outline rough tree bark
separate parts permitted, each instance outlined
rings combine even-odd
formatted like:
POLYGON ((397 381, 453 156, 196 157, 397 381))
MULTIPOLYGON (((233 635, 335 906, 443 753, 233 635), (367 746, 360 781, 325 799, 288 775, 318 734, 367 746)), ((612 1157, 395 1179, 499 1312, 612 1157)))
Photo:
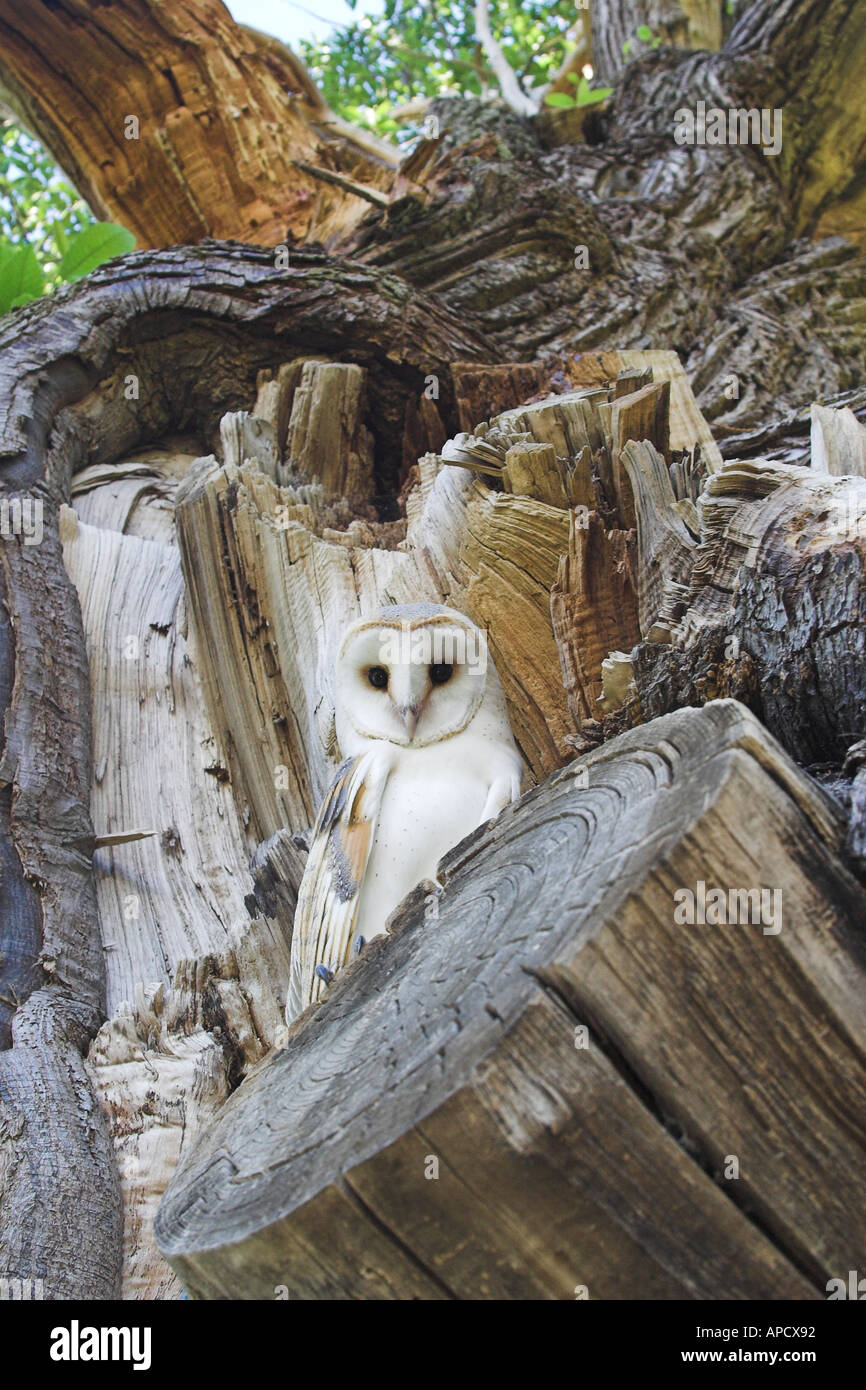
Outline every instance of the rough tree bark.
MULTIPOLYGON (((46 504, 44 545, 3 538, 4 917, 1 929, 0 1176, 3 1272, 44 1280, 48 1294, 110 1296, 122 1270, 126 1294, 177 1294, 177 1282, 154 1253, 148 1226, 182 1149, 249 1071, 281 1044, 280 993, 301 855, 281 830, 307 824, 330 766, 325 632, 344 612, 392 598, 448 597, 491 628, 520 742, 538 780, 634 723, 721 695, 747 700, 797 761, 824 767, 841 813, 760 734, 722 739, 709 786, 721 806, 727 757, 750 787, 785 763, 773 841, 790 893, 806 893, 794 843, 806 835, 821 871, 815 921, 857 908, 866 801, 861 747, 862 661, 837 662, 849 635, 862 648, 863 544, 827 529, 827 512, 852 491, 828 460, 862 458, 863 382, 862 119, 850 98, 866 40, 854 3, 795 0, 746 8, 718 54, 660 50, 636 63, 583 144, 551 144, 546 128, 470 102, 439 105, 442 138, 423 144, 395 173, 383 154, 333 129, 287 58, 219 23, 213 43, 203 29, 207 5, 136 7, 155 24, 139 62, 122 42, 128 6, 99 7, 100 27, 74 22, 91 6, 0 3, 3 84, 96 203, 150 240, 199 239, 213 229, 271 244, 292 235, 338 245, 344 258, 296 247, 283 271, 267 249, 218 244, 131 256, 4 322, 0 396, 4 497, 38 495, 46 504), (673 111, 698 100, 785 108, 785 148, 777 162, 750 148, 679 148, 672 142, 673 111), (71 62, 62 85, 40 69, 27 30, 37 12, 51 43, 103 62, 110 133, 79 130, 92 91, 71 62), (182 197, 144 196, 117 175, 130 157, 115 121, 135 73, 156 180, 175 179, 182 197), (490 473, 490 452, 463 441, 469 472, 441 459, 447 437, 520 406, 542 450, 515 439, 490 473), (326 160, 385 195, 375 209, 289 164, 326 160), (326 477, 302 445, 309 431, 344 454, 326 477), (539 415, 537 397, 589 389, 593 403, 575 404, 539 415), (646 349, 677 349, 722 447, 718 450, 671 355, 646 349), (812 399, 851 406, 846 422, 809 415, 812 399), (140 226, 108 200, 111 184, 140 206, 140 226), (228 93, 243 79, 253 99, 236 122, 228 93), (290 68, 307 104, 275 95, 290 68), (796 609, 798 686, 784 617, 796 609), (150 773, 167 747, 184 775, 150 773), (353 479, 354 498, 329 497, 334 479, 353 479), (116 1169, 122 1173, 126 1223, 122 1253, 116 1169), (575 268, 575 246, 587 247, 590 271, 575 268), (722 471, 722 454, 754 463, 722 471), (88 666, 96 729, 88 729, 88 666), (51 131, 48 106, 68 116, 51 131)), ((720 1265, 745 1230, 750 1289, 776 1276, 807 1297, 831 1262, 848 1258, 840 1226, 808 1230, 793 1187, 779 1204, 755 1197, 774 1240, 714 1208, 704 1174, 684 1165, 694 1231, 703 1200, 720 1265)), ((641 1122, 648 1156, 666 1137, 639 1087, 620 1092, 611 1073, 636 1024, 627 1011, 602 1023, 613 1044, 591 1085, 641 1122)), ((647 1277, 696 1297, 710 1286, 660 1237, 645 1248, 647 1277)), ((848 989, 831 971, 818 993, 855 1039, 848 989)), ((698 1124, 707 1162, 719 1152, 710 1121, 682 1091, 663 1098, 698 1124)), ((166 1216, 163 1241, 201 1292, 210 1287, 166 1216)), ((601 1008, 576 963, 565 1008, 601 1008)), ((512 1061, 497 1052, 485 1085, 509 1085, 512 1061)), ((533 1275, 536 1289, 560 1290, 564 1266, 533 1275)), ((796 939, 812 965, 824 948, 803 929, 796 939)), ((376 1212, 384 1169, 357 1199, 376 1212)), ((714 829, 714 864, 732 863, 724 832, 714 829)), ((563 926, 582 942, 579 914, 563 926)), ((466 1269, 447 1288, 469 1289, 466 1269)))
POLYGON ((26 3, 6 0, 0 6, 0 95, 39 136, 98 214, 128 226, 143 247, 197 242, 208 235, 273 245, 289 239, 326 240, 356 222, 368 204, 298 168, 304 162, 378 189, 390 183, 397 156, 389 144, 342 122, 329 108, 294 55, 278 41, 235 23, 221 0, 128 0, 107 6, 94 0, 26 3))
POLYGON ((617 80, 641 45, 637 37, 638 28, 645 25, 666 45, 697 50, 719 50, 730 20, 724 0, 599 0, 592 8, 593 63, 598 77, 604 84, 617 80))

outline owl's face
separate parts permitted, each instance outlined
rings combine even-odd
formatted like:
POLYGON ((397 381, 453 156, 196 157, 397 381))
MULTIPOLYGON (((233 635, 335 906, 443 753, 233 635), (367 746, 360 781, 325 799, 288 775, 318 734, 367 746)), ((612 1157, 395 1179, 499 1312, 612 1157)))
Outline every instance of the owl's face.
POLYGON ((336 694, 338 739, 342 723, 347 723, 358 736, 384 740, 401 746, 423 747, 464 730, 482 704, 487 680, 487 650, 483 634, 472 622, 454 610, 430 604, 393 606, 352 625, 343 637, 338 656, 336 694))

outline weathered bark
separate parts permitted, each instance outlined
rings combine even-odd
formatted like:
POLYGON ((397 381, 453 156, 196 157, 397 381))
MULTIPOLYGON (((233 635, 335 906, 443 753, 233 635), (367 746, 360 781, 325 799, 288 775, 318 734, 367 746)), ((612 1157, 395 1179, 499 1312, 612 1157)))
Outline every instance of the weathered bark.
POLYGON ((865 1037, 858 999, 866 966, 859 927, 864 895, 834 860, 842 829, 831 805, 738 704, 724 702, 635 730, 551 779, 445 857, 442 893, 408 899, 392 926, 291 1029, 288 1044, 247 1080, 183 1161, 156 1218, 158 1241, 194 1295, 210 1298, 273 1298, 282 1285, 292 1298, 569 1298, 579 1284, 594 1298, 818 1298, 832 1273, 848 1267, 863 1243, 864 1178, 856 1135, 865 1037), (673 890, 696 881, 773 885, 783 895, 783 930, 769 936, 760 925, 675 926, 673 890), (821 1171, 814 1163, 814 1135, 821 1135, 821 1171), (764 856, 757 867, 753 847, 759 832, 764 856), (737 1157, 738 1180, 722 1172, 737 1157))
POLYGON ((43 141, 98 214, 129 227, 142 247, 197 241, 212 236, 272 245, 295 240, 327 241, 351 227, 367 209, 365 201, 298 168, 298 161, 377 188, 390 185, 398 154, 387 143, 347 125, 331 112, 297 59, 280 42, 236 24, 221 0, 124 0, 107 6, 97 0, 71 0, 61 5, 44 0, 4 0, 0 5, 0 87, 3 97, 43 141), (128 119, 139 122, 133 134, 128 119))
MULTIPOLYGON (((866 486, 864 477, 834 477, 815 468, 730 463, 709 481, 701 499, 700 521, 693 534, 683 528, 659 565, 656 551, 654 566, 660 582, 647 592, 641 621, 644 640, 633 652, 637 695, 643 719, 687 703, 697 703, 734 690, 753 707, 788 751, 804 765, 841 765, 849 748, 866 734, 866 486), (661 617, 664 642, 652 640, 661 617)), ((651 537, 639 535, 639 551, 653 544, 651 537)))
POLYGON ((858 384, 866 370, 866 352, 859 326, 866 293, 866 264, 862 249, 863 115, 857 92, 866 49, 866 27, 854 0, 751 5, 719 53, 687 55, 665 48, 636 61, 584 142, 546 150, 540 128, 471 103, 436 102, 442 136, 414 157, 412 177, 423 186, 385 212, 370 212, 352 242, 356 254, 373 265, 388 266, 463 314, 472 314, 502 357, 524 359, 547 351, 569 354, 615 346, 676 348, 699 389, 699 403, 720 429, 743 429, 820 396, 828 400, 858 384), (722 107, 783 109, 783 153, 767 158, 754 145, 680 146, 674 142, 675 112, 701 102, 722 107))
POLYGON ((592 58, 598 85, 604 85, 617 80, 636 55, 645 49, 637 37, 638 26, 647 25, 664 44, 681 48, 717 50, 721 47, 727 16, 725 0, 592 0, 592 58))
POLYGON ((0 1195, 4 1216, 0 1232, 0 1265, 6 1278, 40 1280, 46 1297, 114 1297, 120 1274, 120 1196, 106 1119, 91 1091, 82 1058, 104 1009, 105 977, 97 911, 89 862, 94 844, 89 809, 92 762, 87 665, 77 601, 62 563, 55 517, 70 469, 69 441, 61 432, 47 439, 57 390, 74 388, 76 374, 60 371, 46 390, 45 406, 30 413, 26 455, 5 432, 10 454, 3 500, 20 495, 46 509, 41 543, 27 546, 20 536, 4 534, 0 554, 5 621, 1 651, 4 720, 2 759, 3 894, 0 921, 0 1100, 0 1195))
MULTIPOLYGON (((70 7, 7 6, 7 83, 33 87, 33 100, 63 110, 70 97, 52 72, 30 73, 38 50, 83 45, 112 70, 105 72, 106 101, 127 110, 126 87, 141 87, 152 33, 158 34, 159 72, 180 73, 181 103, 168 79, 147 83, 148 149, 167 179, 198 182, 195 213, 185 196, 142 195, 144 142, 123 141, 118 117, 108 122, 120 146, 115 163, 88 162, 96 206, 104 210, 135 147, 128 221, 147 243, 200 238, 212 230, 254 241, 281 242, 290 222, 295 236, 321 239, 335 235, 371 263, 391 267, 465 316, 474 316, 500 358, 525 359, 544 351, 571 353, 610 346, 675 348, 700 388, 700 405, 722 430, 764 424, 769 413, 792 411, 813 397, 833 398, 856 384, 866 365, 860 321, 866 286, 863 257, 835 238, 812 245, 797 238, 842 233, 862 246, 864 123, 858 85, 866 39, 855 0, 768 0, 745 7, 719 53, 687 55, 666 47, 631 64, 607 111, 593 114, 585 142, 545 152, 545 116, 533 126, 474 102, 437 104, 443 135, 377 178, 386 206, 366 214, 353 241, 351 231, 364 204, 353 198, 331 217, 323 201, 343 192, 301 173, 289 160, 315 163, 303 122, 317 118, 315 94, 294 60, 240 31, 213 0, 192 0, 168 26, 163 12, 134 57, 110 50, 108 32, 129 25, 124 5, 99 9, 99 26, 72 23, 70 7), (673 141, 675 110, 700 101, 723 106, 782 108, 784 143, 779 159, 765 158, 753 146, 679 147, 673 141), (304 91, 275 134, 261 114, 282 82, 304 91), (235 120, 234 86, 242 79, 253 93, 259 81, 268 91, 235 120), (185 162, 168 137, 175 128, 205 145, 185 162), (16 26, 34 24, 37 13, 42 26, 38 44, 16 40, 16 26), (299 178, 316 199, 288 207, 299 178), (575 269, 575 247, 587 248, 589 269, 575 269), (231 170, 218 185, 221 149, 231 170)), ((95 140, 102 158, 107 134, 99 121, 69 119, 66 139, 95 140)), ((601 1, 594 20, 613 33, 630 7, 601 1)), ((80 101, 85 64, 60 65, 80 101)), ((58 153, 58 134, 45 130, 47 144, 58 153)))

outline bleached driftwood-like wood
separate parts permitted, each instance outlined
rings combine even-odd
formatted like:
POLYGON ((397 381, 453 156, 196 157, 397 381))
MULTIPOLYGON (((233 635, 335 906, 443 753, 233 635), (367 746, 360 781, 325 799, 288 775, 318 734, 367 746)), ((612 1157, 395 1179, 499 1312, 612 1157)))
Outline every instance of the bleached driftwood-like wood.
POLYGON ((505 488, 513 493, 536 498, 556 507, 565 508, 569 507, 568 477, 567 471, 559 465, 554 447, 549 443, 534 442, 528 443, 515 443, 506 453, 502 477, 505 488))
POLYGON ((669 350, 626 350, 616 354, 620 370, 631 368, 641 371, 651 367, 654 382, 668 382, 670 386, 669 436, 671 450, 693 450, 697 444, 704 465, 709 473, 716 472, 722 465, 722 456, 708 424, 698 406, 682 364, 677 353, 669 350))
MULTIPOLYGON (((275 370, 265 367, 258 373, 256 381, 257 391, 256 399, 252 412, 254 416, 268 421, 274 429, 281 460, 284 456, 289 421, 295 393, 300 383, 304 367, 311 362, 324 362, 328 360, 320 356, 304 356, 282 364, 275 370)), ((276 478, 281 484, 287 480, 283 475, 276 478)))
MULTIPOLYGON (((166 533, 165 514, 193 456, 150 449, 109 469, 92 468, 77 476, 72 495, 89 524, 68 508, 61 522, 65 567, 77 586, 90 666, 95 759, 91 806, 97 837, 94 872, 106 973, 108 1018, 91 1046, 87 1068, 110 1119, 124 1208, 123 1297, 178 1298, 182 1289, 153 1245, 154 1212, 183 1147, 225 1099, 240 1077, 282 1034, 291 922, 250 918, 253 888, 237 809, 204 708, 194 638, 189 632, 179 552, 173 529, 166 533), (129 842, 123 832, 135 825, 153 826, 155 835, 129 842), (112 831, 113 845, 100 849, 112 831)), ((238 417, 229 417, 233 438, 241 438, 238 417)))
MULTIPOLYGON (((490 416, 490 424, 468 426, 443 457, 495 477, 503 473, 505 448, 526 438, 552 445, 567 486, 569 505, 594 507, 604 505, 618 525, 627 528, 635 523, 633 502, 621 457, 626 442, 649 440, 668 461, 683 487, 677 498, 696 498, 698 477, 721 467, 721 457, 699 410, 675 352, 609 353, 577 359, 569 366, 569 375, 553 373, 561 392, 490 416), (570 391, 560 389, 572 382, 577 388, 570 391)), ((492 385, 481 367, 465 373, 474 390, 473 399, 484 400, 492 385)), ((499 372, 504 387, 513 389, 515 376, 499 372)), ((545 500, 558 501, 558 491, 545 500)))
POLYGON ((572 461, 569 473, 569 499, 572 505, 596 506, 596 496, 590 471, 585 465, 587 449, 591 457, 597 455, 603 444, 597 413, 598 403, 607 398, 604 390, 565 393, 500 415, 492 424, 513 430, 529 432, 535 440, 550 444, 559 458, 572 461))
POLYGON ((739 704, 723 701, 699 711, 687 710, 625 735, 551 778, 445 857, 442 895, 415 893, 391 927, 292 1028, 287 1046, 259 1067, 183 1159, 156 1218, 160 1246, 198 1298, 270 1298, 283 1285, 293 1298, 571 1298, 578 1284, 593 1298, 816 1298, 834 1271, 851 1267, 866 1235, 864 1173, 858 1158, 864 1091, 863 971, 859 940, 864 894, 837 861, 843 823, 829 801, 739 704), (781 917, 725 925, 677 924, 674 894, 700 882, 727 890, 761 888, 781 894, 781 917), (821 1166, 813 1161, 816 1134, 821 1135, 821 1166), (740 1177, 724 1176, 733 1154, 740 1177))
POLYGON ((281 466, 281 452, 275 427, 269 420, 246 412, 234 412, 223 416, 220 425, 220 441, 222 458, 228 464, 238 467, 250 459, 254 459, 262 472, 277 482, 282 482, 284 478, 281 466))
POLYGON ((187 590, 198 636, 206 699, 233 792, 239 803, 250 849, 283 826, 299 831, 311 823, 338 760, 333 728, 333 670, 336 641, 348 621, 382 604, 427 598, 442 601, 433 576, 415 553, 342 543, 317 535, 317 512, 291 488, 280 489, 251 461, 239 468, 206 458, 194 467, 178 495, 177 517, 187 590))
POLYGON ((849 408, 838 409, 812 404, 811 452, 811 468, 836 476, 853 476, 866 477, 866 429, 849 408))
POLYGON ((279 927, 261 918, 236 925, 222 951, 179 962, 170 989, 162 983, 136 984, 130 1002, 121 1002, 93 1041, 88 1058, 88 1070, 102 1104, 110 1117, 124 1206, 124 1231, 122 1297, 136 1299, 181 1298, 182 1287, 154 1245, 153 1224, 158 1204, 181 1155, 218 1110, 245 1073, 285 1038, 284 1007, 290 959, 287 939, 279 927))
POLYGON ((321 482, 326 496, 346 498, 357 506, 360 501, 368 500, 373 490, 373 439, 363 422, 366 371, 358 365, 309 361, 303 367, 300 382, 294 391, 285 449, 292 470, 321 482))
POLYGON ((678 354, 671 350, 628 350, 585 353, 567 363, 567 382, 573 390, 613 385, 615 398, 618 391, 628 394, 639 390, 652 382, 670 384, 670 447, 672 451, 698 450, 708 472, 715 472, 722 466, 722 455, 706 420, 701 412, 678 354))

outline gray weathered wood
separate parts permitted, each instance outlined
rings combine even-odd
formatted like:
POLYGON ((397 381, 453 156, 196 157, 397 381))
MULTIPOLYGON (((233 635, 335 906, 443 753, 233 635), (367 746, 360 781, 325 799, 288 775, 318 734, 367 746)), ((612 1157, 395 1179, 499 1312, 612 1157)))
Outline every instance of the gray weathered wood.
MULTIPOLYGON (((838 477, 813 469, 757 461, 731 462, 709 480, 700 500, 701 535, 690 556, 670 544, 663 513, 651 512, 647 539, 670 568, 669 582, 654 597, 647 610, 675 620, 673 645, 644 640, 634 653, 641 717, 652 717, 685 702, 698 703, 719 693, 730 693, 741 680, 745 699, 792 755, 804 765, 831 763, 841 766, 848 748, 866 735, 866 479, 838 477), (665 547, 653 539, 661 531, 665 547)), ((645 565, 642 558, 638 575, 643 580, 645 565)))
POLYGON ((296 1298, 458 1297, 567 1298, 582 1284, 592 1297, 818 1297, 826 1278, 854 1264, 863 1245, 866 1180, 860 1156, 866 1030, 858 1001, 866 976, 860 934, 864 895, 836 858, 844 827, 831 802, 802 775, 744 707, 729 701, 679 713, 627 734, 551 778, 454 850, 440 866, 444 892, 415 891, 392 926, 290 1030, 288 1043, 245 1082, 183 1161, 164 1199, 155 1225, 160 1246, 196 1297, 269 1298, 281 1284, 296 1298), (784 898, 783 930, 766 936, 761 925, 677 926, 673 893, 699 879, 725 887, 778 887, 784 898), (729 1155, 739 1161, 739 1179, 723 1176, 729 1155), (439 1178, 425 1178, 425 1163, 436 1158, 439 1178), (588 1025, 588 1048, 576 1047, 581 1025, 588 1025), (761 862, 752 854, 761 825, 761 862))

